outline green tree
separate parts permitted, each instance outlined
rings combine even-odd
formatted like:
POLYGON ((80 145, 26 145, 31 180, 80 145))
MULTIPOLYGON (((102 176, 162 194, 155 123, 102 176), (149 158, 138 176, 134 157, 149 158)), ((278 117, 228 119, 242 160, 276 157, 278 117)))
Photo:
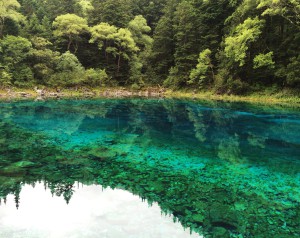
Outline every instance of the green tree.
POLYGON ((82 82, 88 86, 95 86, 93 87, 101 86, 105 86, 109 83, 109 79, 110 79, 107 74, 105 70, 97 69, 96 70, 92 68, 91 69, 87 69, 85 72, 84 81, 82 82))
POLYGON ((0 0, 0 38, 4 37, 3 36, 3 32, 5 24, 7 19, 10 19, 16 22, 19 22, 24 20, 24 16, 20 13, 17 11, 20 7, 20 5, 17 0, 0 0))
POLYGON ((285 19, 299 28, 300 28, 300 2, 297 0, 260 0, 258 5, 257 7, 258 9, 262 9, 265 11, 261 14, 264 15, 269 15, 273 16, 275 15, 279 15, 285 18, 285 19))
POLYGON ((51 22, 47 16, 44 16, 41 21, 42 31, 41 37, 43 37, 49 40, 52 39, 52 26, 51 22))
POLYGON ((90 28, 91 37, 90 42, 91 43, 97 43, 99 50, 104 52, 105 57, 107 61, 108 59, 108 53, 113 46, 114 48, 114 42, 115 38, 114 34, 118 31, 117 27, 110 25, 107 23, 101 23, 97 25, 90 28))
POLYGON ((39 1, 44 13, 43 16, 47 16, 51 22, 53 22, 55 18, 61 15, 70 14, 74 14, 77 2, 77 0, 62 0, 64 1, 58 0, 46 0, 42 1, 39 1))
POLYGON ((276 76, 280 78, 284 78, 284 84, 286 84, 289 86, 291 86, 296 87, 300 85, 300 55, 297 56, 299 57, 294 57, 290 58, 288 63, 287 66, 281 65, 276 72, 276 76))
POLYGON ((57 70, 60 72, 67 72, 82 71, 83 69, 83 68, 81 64, 75 55, 68 51, 66 52, 60 56, 59 61, 58 59, 57 70))
POLYGON ((128 28, 132 34, 132 36, 135 42, 140 49, 142 51, 147 48, 151 48, 153 40, 148 34, 151 32, 151 28, 147 25, 147 21, 146 20, 142 15, 139 15, 129 22, 128 27, 128 28))
POLYGON ((0 88, 3 88, 11 86, 12 82, 12 77, 13 77, 11 73, 10 73, 8 68, 4 66, 3 67, 0 63, 0 88))
POLYGON ((258 39, 261 34, 263 25, 264 25, 265 21, 261 20, 257 17, 253 19, 249 18, 247 19, 242 23, 240 24, 234 29, 233 34, 225 38, 225 53, 228 58, 233 62, 235 62, 239 63, 239 66, 243 66, 245 64, 245 60, 249 46, 250 43, 254 42, 258 39))
POLYGON ((175 27, 174 25, 175 35, 175 52, 174 54, 175 66, 178 70, 178 74, 176 78, 171 77, 166 80, 165 85, 171 85, 175 87, 180 87, 186 85, 187 81, 188 81, 189 73, 192 67, 196 62, 197 58, 198 44, 197 46, 196 29, 193 24, 198 20, 195 11, 195 9, 192 4, 188 1, 183 1, 178 4, 174 17, 175 27))
POLYGON ((115 41, 115 46, 117 47, 109 47, 107 50, 113 55, 117 57, 117 73, 120 73, 121 61, 122 57, 125 61, 130 61, 131 57, 134 53, 138 52, 139 48, 136 45, 131 33, 128 29, 124 28, 120 28, 119 30, 118 28, 118 32, 113 34, 115 41))
POLYGON ((206 49, 210 49, 212 53, 211 53, 210 57, 213 64, 217 65, 217 61, 216 56, 220 50, 220 46, 223 40, 224 36, 224 32, 226 32, 226 26, 224 26, 224 22, 228 17, 228 15, 232 14, 233 9, 229 1, 227 0, 211 1, 195 0, 193 4, 195 9, 195 13, 197 18, 193 25, 196 30, 195 35, 196 41, 194 45, 198 48, 199 46, 198 52, 202 52, 206 49))
POLYGON ((156 28, 155 27, 162 16, 164 7, 167 1, 168 0, 151 0, 153 1, 145 0, 133 0, 133 15, 142 15, 147 21, 147 23, 152 30, 156 28))
POLYGON ((94 9, 91 13, 91 21, 94 25, 99 23, 100 22, 106 22, 117 27, 126 27, 128 23, 133 17, 132 10, 133 12, 133 1, 131 0, 93 0, 92 4, 94 9))
POLYGON ((1 64, 7 69, 7 73, 12 75, 12 83, 18 86, 28 86, 32 82, 33 78, 33 74, 28 64, 32 48, 32 45, 30 41, 24 38, 20 37, 13 36, 7 35, 1 42, 1 64))
POLYGON ((78 11, 76 11, 78 15, 84 17, 84 18, 88 18, 89 14, 94 10, 94 8, 92 4, 92 0, 77 0, 77 2, 75 6, 76 6, 77 10, 78 11))
POLYGON ((211 56, 211 51, 210 49, 206 49, 199 54, 198 63, 195 69, 192 69, 189 76, 190 80, 187 82, 190 84, 195 84, 195 83, 201 87, 201 88, 205 86, 206 82, 207 84, 209 80, 206 80, 209 78, 214 79, 214 72, 213 67, 210 56, 211 56), (209 69, 211 73, 209 75, 209 69))
POLYGON ((233 14, 228 17, 225 22, 226 26, 225 30, 227 31, 225 42, 221 46, 227 48, 227 53, 221 51, 218 55, 219 67, 218 79, 223 78, 225 82, 229 79, 236 79, 240 81, 263 86, 264 87, 270 84, 286 85, 286 74, 284 73, 291 58, 296 57, 299 51, 299 28, 295 23, 296 9, 294 3, 289 3, 290 1, 248 0, 246 1, 236 2, 233 14), (249 21, 255 24, 251 26, 249 25, 241 31, 239 37, 236 31, 238 27, 242 25, 246 26, 244 23, 250 19, 253 20, 257 19, 256 23, 249 21), (285 13, 293 17, 290 20, 286 18, 285 13), (226 37, 231 37, 234 35, 235 41, 231 41, 232 39, 226 37), (229 47, 230 41, 232 46, 237 50, 229 47), (292 12, 290 6, 294 6, 292 12), (251 29, 245 29, 250 26, 251 29), (270 52, 266 54, 263 52, 270 52), (228 40, 226 45, 226 39, 228 40))
POLYGON ((146 67, 150 64, 149 60, 152 52, 152 47, 153 39, 148 35, 151 31, 151 29, 147 24, 146 20, 143 16, 139 15, 129 22, 128 28, 132 34, 132 36, 139 50, 138 54, 134 57, 132 59, 130 63, 130 78, 132 82, 139 83, 144 83, 145 77, 145 76, 142 71, 146 72, 148 67, 146 67))
POLYGON ((254 59, 253 60, 254 65, 253 68, 255 69, 263 67, 275 68, 274 67, 275 62, 273 60, 273 52, 270 52, 266 54, 260 54, 256 55, 254 59))
POLYGON ((108 59, 108 55, 112 55, 113 57, 117 59, 117 73, 121 72, 120 71, 121 65, 121 59, 128 61, 130 60, 132 55, 139 50, 135 43, 135 42, 131 33, 128 29, 124 28, 120 28, 118 29, 114 26, 109 25, 108 23, 101 23, 91 28, 90 33, 91 31, 91 37, 90 42, 92 43, 97 42, 99 50, 104 50, 106 59, 108 59))
POLYGON ((21 8, 20 6, 20 11, 23 15, 28 16, 37 15, 38 4, 38 0, 18 0, 19 4, 20 2, 21 8))
POLYGON ((288 85, 293 85, 291 86, 300 85, 300 55, 299 53, 298 57, 294 57, 290 59, 290 63, 287 66, 286 70, 287 74, 286 73, 286 78, 288 85))
POLYGON ((28 37, 36 35, 41 35, 43 32, 43 27, 40 23, 39 19, 38 18, 35 14, 32 14, 29 18, 25 25, 25 27, 23 29, 24 33, 22 34, 28 37))
POLYGON ((175 40, 174 42, 175 35, 174 24, 174 17, 177 5, 179 1, 177 0, 168 0, 163 10, 164 14, 158 22, 156 27, 154 31, 153 40, 154 38, 153 45, 153 51, 151 59, 151 64, 153 65, 153 69, 156 75, 157 79, 152 79, 153 82, 157 83, 161 83, 167 78, 170 69, 174 64, 175 40))
POLYGON ((65 37, 68 39, 67 50, 69 51, 72 44, 74 48, 74 52, 76 53, 78 49, 78 40, 80 35, 88 31, 88 29, 87 20, 74 14, 66 14, 64 15, 58 16, 53 23, 53 26, 55 29, 53 33, 55 37, 65 37))
POLYGON ((56 72, 51 78, 49 81, 49 85, 57 87, 58 86, 68 87, 77 85, 81 83, 84 79, 85 71, 83 67, 75 55, 67 51, 59 57, 56 67, 56 72))
POLYGON ((31 40, 33 47, 30 58, 31 58, 31 63, 35 78, 37 81, 37 83, 46 85, 51 76, 55 73, 56 66, 59 59, 60 53, 51 50, 52 43, 47 40, 47 39, 40 37, 33 37, 31 40))

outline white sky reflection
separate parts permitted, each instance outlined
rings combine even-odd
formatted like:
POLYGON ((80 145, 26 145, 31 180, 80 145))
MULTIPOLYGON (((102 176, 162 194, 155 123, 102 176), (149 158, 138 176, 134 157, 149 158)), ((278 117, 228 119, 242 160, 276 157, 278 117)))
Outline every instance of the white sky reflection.
POLYGON ((85 186, 76 188, 68 206, 62 197, 52 196, 49 189, 45 190, 43 184, 36 184, 35 188, 29 185, 25 185, 22 189, 20 197, 20 206, 18 210, 15 208, 14 196, 8 196, 6 205, 2 203, 0 206, 0 237, 11 238, 77 238, 95 237, 108 238, 171 238, 200 237, 196 234, 190 235, 188 230, 184 231, 183 227, 178 223, 173 223, 172 217, 167 217, 161 214, 160 208, 155 203, 151 208, 137 196, 132 195, 130 192, 118 189, 113 190, 108 188, 103 191, 101 186, 85 186))

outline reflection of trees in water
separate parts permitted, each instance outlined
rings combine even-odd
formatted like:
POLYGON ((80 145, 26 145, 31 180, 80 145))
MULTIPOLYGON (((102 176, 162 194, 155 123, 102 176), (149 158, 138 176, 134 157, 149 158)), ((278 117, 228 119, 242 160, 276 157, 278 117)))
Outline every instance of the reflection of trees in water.
MULTIPOLYGON (((199 108, 193 104, 171 103, 164 102, 158 106, 147 102, 142 103, 133 100, 122 104, 108 102, 100 107, 101 118, 114 120, 115 124, 111 125, 117 133, 108 138, 103 142, 91 146, 81 147, 73 151, 66 150, 50 143, 47 137, 37 134, 30 133, 7 122, 0 122, 0 129, 2 137, 0 141, 0 197, 4 198, 9 194, 15 194, 16 205, 19 206, 19 195, 23 184, 33 184, 37 181, 45 181, 46 185, 55 196, 63 196, 67 203, 71 200, 75 182, 86 184, 100 184, 104 187, 123 188, 146 199, 149 203, 158 202, 164 212, 173 214, 185 227, 189 227, 193 230, 209 234, 221 232, 224 237, 242 234, 249 237, 268 235, 270 230, 279 236, 285 236, 292 233, 297 234, 295 221, 300 219, 300 213, 286 212, 286 207, 279 202, 278 197, 289 198, 285 195, 271 194, 277 191, 267 191, 273 200, 258 192, 252 184, 248 184, 245 177, 245 183, 241 183, 244 179, 239 179, 240 174, 247 176, 247 171, 238 167, 241 162, 247 162, 255 168, 255 164, 245 160, 244 155, 250 150, 254 150, 256 154, 268 146, 265 134, 257 132, 255 127, 250 127, 246 130, 240 127, 239 120, 244 119, 229 110, 218 110, 218 105, 213 105, 212 110, 205 108, 199 108), (172 165, 167 165, 153 157, 154 164, 148 163, 146 158, 139 160, 130 160, 124 150, 131 156, 139 156, 134 154, 137 146, 146 150, 152 145, 162 146, 166 145, 172 148, 193 149, 200 159, 205 150, 213 159, 219 158, 217 171, 213 160, 196 168, 173 169, 172 165), (113 147, 121 142, 129 148, 113 147), (285 230, 282 226, 284 221, 291 230, 285 230), (274 209, 278 209, 279 214, 273 213, 274 209), (120 119, 115 120, 116 116, 120 119)), ((88 113, 91 120, 99 118, 97 114, 92 112, 98 107, 95 105, 83 107, 79 104, 77 110, 81 109, 81 114, 88 113)), ((299 210, 299 205, 291 201, 289 210, 299 210)), ((80 127, 86 128, 81 116, 76 124, 80 127)), ((287 185, 296 187, 296 183, 287 185)), ((188 159, 179 163, 189 162, 188 159)), ((266 123, 265 130, 269 129, 266 123)), ((296 165, 295 171, 299 170, 296 165)))
MULTIPOLYGON (((247 162, 261 164, 261 163, 276 167, 281 166, 274 162, 274 157, 281 154, 280 149, 285 147, 287 158, 294 158, 298 156, 294 153, 293 144, 285 143, 290 140, 287 137, 298 131, 289 126, 282 126, 269 120, 276 116, 269 116, 270 110, 264 107, 251 107, 252 112, 239 110, 247 107, 243 105, 235 106, 231 104, 209 103, 198 104, 190 103, 183 103, 179 101, 170 101, 166 100, 153 102, 136 100, 123 102, 125 107, 128 111, 120 110, 119 115, 127 114, 122 133, 126 138, 127 133, 137 134, 129 144, 133 146, 139 144, 144 147, 154 145, 163 147, 180 148, 188 153, 191 151, 200 156, 203 154, 229 161, 236 163, 247 162)), ((123 140, 120 137, 115 140, 123 140)), ((296 139, 296 134, 292 138, 296 139)))
MULTIPOLYGON (((58 139, 63 133, 70 134, 83 130, 97 131, 102 122, 94 123, 101 118, 112 121, 100 129, 105 129, 120 133, 113 135, 115 141, 121 140, 129 133, 138 136, 132 137, 132 145, 143 142, 143 146, 160 145, 176 146, 186 148, 193 147, 201 153, 201 151, 226 160, 226 153, 231 161, 238 161, 240 157, 256 160, 248 154, 254 149, 255 154, 263 153, 265 158, 267 155, 264 151, 267 147, 280 142, 280 139, 287 139, 283 136, 290 134, 293 128, 274 123, 264 123, 264 113, 270 113, 266 108, 250 109, 262 114, 262 118, 258 124, 251 119, 251 113, 248 113, 248 123, 254 127, 243 128, 240 121, 245 120, 243 112, 237 114, 232 104, 208 103, 199 104, 189 103, 183 103, 179 101, 165 100, 160 101, 154 99, 149 101, 136 99, 128 100, 116 100, 109 99, 100 101, 75 101, 37 102, 34 108, 31 102, 15 103, 12 107, 9 103, 2 110, 6 118, 14 121, 24 115, 29 120, 23 120, 22 125, 28 128, 34 127, 41 131, 54 130, 58 139), (264 130, 257 130, 260 126, 264 130), (234 155, 238 157, 233 160, 234 155), (268 140, 269 136, 273 140, 268 140)), ((277 149, 275 144, 273 150, 277 149)))
POLYGON ((250 132, 247 138, 248 143, 252 146, 254 147, 258 147, 264 149, 265 147, 265 143, 267 139, 268 138, 263 136, 257 135, 256 135, 250 132))
POLYGON ((187 111, 189 120, 193 123, 194 126, 195 136, 199 141, 200 142, 205 142, 206 140, 207 127, 208 127, 207 123, 205 123, 205 121, 203 113, 201 110, 196 110, 196 113, 191 107, 187 106, 187 111))
MULTIPOLYGON (((101 184, 103 187, 120 188, 128 190, 147 200, 150 204, 157 201, 163 212, 167 214, 173 214, 176 219, 183 224, 184 227, 188 227, 195 231, 208 234, 221 230, 225 237, 236 234, 252 234, 252 236, 258 235, 269 234, 268 231, 272 229, 275 234, 287 234, 280 227, 280 219, 284 219, 290 227, 293 225, 293 221, 297 221, 300 217, 296 214, 285 214, 283 210, 281 215, 277 217, 272 212, 273 208, 281 209, 276 201, 268 200, 258 194, 248 194, 242 190, 238 189, 238 184, 226 184, 228 181, 221 179, 215 183, 208 180, 198 181, 200 174, 191 172, 166 170, 159 162, 152 166, 144 162, 138 164, 130 163, 112 158, 104 160, 94 158, 86 160, 85 166, 92 166, 91 175, 90 180, 83 179, 82 170, 69 166, 68 170, 72 171, 72 176, 70 177, 65 168, 58 169, 53 162, 45 160, 43 170, 48 172, 41 173, 33 168, 27 169, 27 176, 22 177, 23 181, 20 183, 20 178, 15 179, 16 184, 15 189, 21 188, 20 184, 31 183, 31 184, 43 178, 46 185, 55 196, 63 196, 68 204, 73 192, 75 181, 85 184, 101 184), (266 217, 272 219, 267 221, 266 217)), ((1 185, 1 191, 3 191, 3 185, 1 185)), ((12 181, 16 178, 12 177, 12 181)))
POLYGON ((229 137, 220 141, 220 143, 218 146, 218 157, 221 159, 229 161, 233 163, 236 163, 241 162, 241 153, 239 145, 239 139, 238 135, 234 135, 236 136, 229 137))
POLYGON ((74 192, 73 187, 74 189, 74 181, 70 182, 72 181, 68 182, 61 181, 58 183, 49 183, 48 186, 50 189, 52 195, 55 195, 59 197, 60 197, 62 194, 64 198, 67 204, 68 204, 74 192))
MULTIPOLYGON (((296 130, 291 126, 280 126, 285 124, 275 123, 271 120, 294 119, 287 114, 282 116, 268 116, 269 109, 261 107, 256 108, 252 106, 251 110, 257 113, 260 119, 256 121, 253 113, 240 111, 241 106, 236 108, 231 104, 209 103, 196 104, 189 102, 166 100, 141 100, 137 99, 127 100, 116 100, 108 99, 100 101, 70 101, 66 100, 54 102, 36 102, 34 107, 31 102, 24 102, 4 105, 2 109, 5 120, 15 121, 24 115, 28 119, 20 122, 22 126, 39 128, 38 131, 56 128, 61 131, 56 131, 56 140, 64 133, 71 134, 75 132, 94 131, 105 129, 116 132, 112 137, 107 139, 114 143, 121 141, 130 133, 132 137, 131 145, 139 144, 144 147, 153 145, 160 146, 176 146, 189 151, 208 154, 214 157, 237 162, 242 158, 257 162, 256 154, 264 155, 259 159, 267 161, 274 155, 271 150, 275 151, 282 147, 295 147, 296 136, 290 142, 286 135, 291 136, 296 130), (112 121, 101 127, 101 121, 94 123, 101 118, 112 121), (289 143, 282 142, 286 139, 289 143), (247 124, 247 128, 242 127, 247 124)), ((289 148, 287 148, 287 157, 296 156, 289 153, 289 148)), ((36 141, 36 147, 40 143, 36 141)), ((18 148, 14 148, 17 153, 18 148)))

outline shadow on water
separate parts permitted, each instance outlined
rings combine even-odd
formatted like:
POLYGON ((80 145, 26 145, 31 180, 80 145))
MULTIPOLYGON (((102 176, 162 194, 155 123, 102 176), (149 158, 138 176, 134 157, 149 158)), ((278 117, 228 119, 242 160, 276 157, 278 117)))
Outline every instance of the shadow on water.
POLYGON ((17 208, 19 204, 19 196, 23 185, 43 181, 55 196, 63 196, 67 203, 72 199, 74 183, 103 185, 103 187, 120 188, 137 195, 151 203, 157 202, 164 213, 174 215, 174 219, 180 222, 182 226, 207 237, 300 237, 300 216, 300 113, 292 110, 268 108, 242 104, 200 103, 166 100, 142 100, 138 99, 122 100, 70 100, 35 102, 1 103, 0 108, 0 195, 2 202, 10 194, 14 194, 17 208))

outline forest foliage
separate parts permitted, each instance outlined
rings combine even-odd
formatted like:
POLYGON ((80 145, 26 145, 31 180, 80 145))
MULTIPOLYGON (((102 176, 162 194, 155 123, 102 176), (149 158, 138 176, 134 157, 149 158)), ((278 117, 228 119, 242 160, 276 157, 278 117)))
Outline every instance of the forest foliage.
POLYGON ((146 86, 162 86, 175 89, 184 88, 192 88, 196 90, 214 90, 219 93, 232 93, 241 94, 251 91, 258 91, 267 87, 274 88, 300 88, 300 2, 296 0, 156 0, 149 1, 141 0, 0 0, 0 87, 32 87, 36 85, 49 87, 98 86, 129 86, 135 88, 146 86))

